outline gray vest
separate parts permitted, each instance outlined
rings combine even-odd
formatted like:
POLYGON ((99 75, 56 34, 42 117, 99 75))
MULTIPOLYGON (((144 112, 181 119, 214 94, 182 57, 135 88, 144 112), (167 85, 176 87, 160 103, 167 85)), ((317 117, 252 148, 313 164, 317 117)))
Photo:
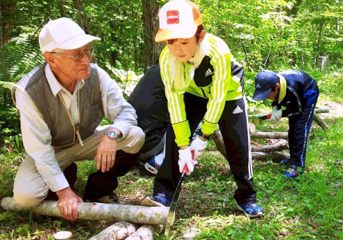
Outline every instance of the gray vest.
POLYGON ((57 147, 65 147, 73 144, 77 142, 76 130, 78 130, 82 139, 85 139, 94 133, 95 129, 101 122, 104 115, 103 106, 101 96, 99 80, 96 65, 90 63, 90 77, 85 80, 85 84, 78 92, 78 101, 80 117, 80 122, 74 126, 69 117, 67 111, 62 102, 59 94, 55 97, 52 92, 46 78, 44 69, 46 64, 43 64, 33 70, 21 80, 17 84, 23 86, 32 99, 38 109, 41 113, 50 130, 52 138, 52 146, 57 147))

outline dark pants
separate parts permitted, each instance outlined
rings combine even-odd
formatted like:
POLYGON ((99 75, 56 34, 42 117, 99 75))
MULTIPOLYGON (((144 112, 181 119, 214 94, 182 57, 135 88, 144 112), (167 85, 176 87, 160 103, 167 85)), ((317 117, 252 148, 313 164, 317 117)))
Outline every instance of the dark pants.
POLYGON ((310 131, 313 120, 314 109, 317 101, 318 95, 315 101, 315 103, 309 106, 305 106, 301 114, 289 117, 289 129, 288 133, 289 137, 290 157, 290 164, 298 166, 305 167, 306 151, 307 144, 309 131, 310 131))
POLYGON ((89 175, 87 183, 85 190, 85 194, 84 199, 89 199, 87 200, 93 201, 101 197, 111 194, 118 186, 118 182, 117 178, 124 175, 129 172, 130 169, 135 165, 138 158, 139 154, 130 154, 120 150, 121 151, 117 151, 115 158, 115 163, 113 167, 108 171, 104 172, 98 171, 89 175))
MULTIPOLYGON (((227 101, 221 118, 219 122, 220 130, 224 141, 225 147, 228 157, 228 161, 238 187, 234 196, 238 204, 250 202, 256 202, 256 193, 253 188, 252 171, 250 145, 250 138, 247 125, 247 117, 245 103, 244 99, 240 99, 233 101, 227 101)), ((161 167, 155 179, 153 196, 159 193, 164 193, 167 199, 171 200, 181 175, 178 165, 178 147, 175 142, 175 134, 170 123, 167 129, 165 158, 161 167)), ((194 132, 206 112, 207 100, 185 93, 184 100, 186 107, 186 112, 192 134, 194 132)))
MULTIPOLYGON (((84 200, 94 201, 99 198, 104 196, 109 195, 118 187, 118 182, 117 178, 126 174, 136 163, 139 154, 132 154, 126 153, 120 150, 121 151, 117 151, 115 159, 115 164, 109 171, 105 172, 98 171, 89 175, 87 183, 85 190, 84 200)), ((77 166, 74 162, 63 171, 63 172, 70 186, 73 187, 76 181, 77 177, 77 166)), ((57 200, 58 198, 55 192, 54 193, 50 189, 46 200, 57 200)))

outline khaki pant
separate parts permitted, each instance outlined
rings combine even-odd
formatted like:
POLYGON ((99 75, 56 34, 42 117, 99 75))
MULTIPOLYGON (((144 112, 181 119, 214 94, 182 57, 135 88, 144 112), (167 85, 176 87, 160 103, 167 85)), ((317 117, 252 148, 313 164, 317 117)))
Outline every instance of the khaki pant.
MULTIPOLYGON (((27 156, 20 166, 16 175, 14 185, 14 191, 13 189, 15 203, 25 207, 31 207, 40 204, 46 197, 49 191, 49 187, 38 172, 33 158, 28 155, 27 156)), ((99 126, 94 134, 84 140, 84 146, 82 146, 78 143, 68 148, 60 150, 56 149, 55 151, 55 155, 62 171, 75 161, 95 159, 98 145, 106 132, 111 126, 105 125, 107 126, 99 126)), ((139 127, 133 126, 125 137, 118 139, 117 145, 117 149, 130 154, 134 154, 138 152, 144 143, 144 132, 139 127)))

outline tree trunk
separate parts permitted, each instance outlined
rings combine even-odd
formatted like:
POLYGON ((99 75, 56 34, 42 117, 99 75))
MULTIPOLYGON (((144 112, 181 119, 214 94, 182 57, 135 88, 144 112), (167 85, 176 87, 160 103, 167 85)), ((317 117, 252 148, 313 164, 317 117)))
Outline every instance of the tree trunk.
POLYGON ((89 33, 89 30, 87 21, 85 16, 84 13, 83 3, 82 0, 73 0, 74 6, 77 11, 77 19, 78 23, 83 30, 87 33, 89 33))
MULTIPOLYGON (((134 205, 114 204, 92 203, 78 203, 78 219, 93 220, 127 221, 128 222, 142 224, 165 225, 169 209, 168 207, 151 207, 134 205)), ((63 217, 57 205, 57 201, 44 201, 39 205, 35 207, 28 209, 15 204, 12 197, 6 197, 2 199, 1 204, 2 208, 9 211, 19 211, 32 210, 32 212, 36 214, 59 217, 63 217)))
POLYGON ((155 0, 142 0, 143 16, 143 27, 144 41, 146 49, 145 48, 144 64, 144 68, 147 69, 157 61, 160 53, 163 48, 164 45, 161 43, 155 43, 155 36, 158 29, 158 25, 157 16, 159 8, 159 3, 155 0))
POLYGON ((88 240, 122 240, 128 237, 136 231, 137 226, 127 222, 118 222, 110 226, 95 236, 92 237, 88 240))
POLYGON ((8 42, 10 40, 13 29, 16 9, 15 10, 16 5, 16 1, 14 0, 1 0, 0 3, 0 49, 2 48, 4 44, 8 42))

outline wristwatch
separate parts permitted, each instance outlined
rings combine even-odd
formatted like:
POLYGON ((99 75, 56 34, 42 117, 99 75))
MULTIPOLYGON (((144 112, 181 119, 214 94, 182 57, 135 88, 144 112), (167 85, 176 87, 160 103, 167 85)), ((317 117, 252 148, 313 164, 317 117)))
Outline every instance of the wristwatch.
POLYGON ((199 136, 207 140, 209 140, 211 136, 212 135, 207 135, 203 134, 203 133, 200 128, 198 129, 197 129, 195 133, 199 136))
POLYGON ((118 133, 112 130, 111 130, 106 133, 108 137, 110 137, 112 139, 118 139, 119 137, 118 133))

